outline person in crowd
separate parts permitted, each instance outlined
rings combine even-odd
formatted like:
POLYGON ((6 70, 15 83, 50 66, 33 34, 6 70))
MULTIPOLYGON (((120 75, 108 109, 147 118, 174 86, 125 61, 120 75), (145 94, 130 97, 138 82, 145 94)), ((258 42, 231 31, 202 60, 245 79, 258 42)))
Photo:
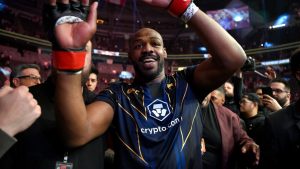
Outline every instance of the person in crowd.
POLYGON ((224 88, 222 85, 223 89, 223 90, 219 88, 215 90, 210 93, 210 100, 215 104, 219 106, 223 106, 225 102, 225 95, 224 88))
POLYGON ((259 106, 263 107, 263 101, 262 103, 263 97, 263 93, 262 88, 267 87, 262 85, 260 86, 258 86, 255 90, 255 92, 259 99, 259 106))
POLYGON ((203 130, 203 135, 206 151, 203 155, 203 169, 233 169, 239 167, 246 166, 251 167, 258 163, 260 150, 258 145, 249 137, 245 131, 238 115, 234 113, 229 109, 223 106, 225 96, 223 86, 211 92, 202 103, 204 129, 203 130), (239 163, 239 161, 243 161, 239 163))
POLYGON ((244 121, 246 126, 246 131, 249 136, 259 145, 261 144, 262 140, 262 135, 264 127, 265 116, 263 113, 259 112, 259 97, 255 94, 257 93, 247 93, 243 95, 241 100, 240 101, 240 107, 241 117, 244 121))
POLYGON ((232 111, 238 115, 240 115, 239 105, 239 101, 241 98, 243 90, 243 83, 242 74, 241 70, 239 70, 231 77, 231 81, 228 81, 223 85, 225 94, 225 101, 224 106, 228 108, 232 111))
POLYGON ((92 92, 96 92, 96 90, 98 83, 98 75, 99 73, 96 67, 92 66, 91 71, 89 75, 88 79, 85 84, 88 90, 92 92))
MULTIPOLYGON (((71 149, 65 146, 60 133, 55 116, 54 97, 55 85, 54 81, 57 72, 53 71, 49 78, 44 83, 30 87, 30 91, 34 97, 40 104, 42 110, 42 114, 30 128, 24 132, 16 136, 18 142, 0 161, 0 168, 3 169, 44 169, 63 168, 63 167, 75 169, 104 169, 104 148, 105 144, 104 140, 104 136, 97 137, 85 145, 77 148, 71 149)), ((87 52, 85 59, 85 65, 83 69, 81 86, 84 86, 91 67, 91 52, 87 52)), ((95 100, 96 94, 84 89, 82 94, 84 99, 85 104, 88 104, 95 100)), ((89 42, 86 46, 86 51, 91 51, 91 43, 89 42)))
POLYGON ((269 87, 271 87, 272 91, 273 91, 272 96, 265 94, 263 96, 263 104, 269 111, 274 112, 279 110, 290 105, 291 94, 290 93, 290 87, 289 83, 285 80, 284 79, 276 78, 271 81, 269 87))
POLYGON ((4 86, 5 85, 6 85, 7 78, 6 77, 1 71, 0 73, 0 88, 4 86))
POLYGON ((11 86, 10 85, 10 81, 9 79, 11 71, 12 71, 10 67, 10 57, 6 55, 1 52, 0 53, 0 87, 4 86, 5 85, 11 86))
MULTIPOLYGON (((55 32, 52 39, 54 52, 53 57, 55 67, 57 71, 55 94, 56 113, 66 144, 71 147, 76 147, 84 145, 105 132, 111 126, 114 132, 115 160, 116 168, 191 168, 202 168, 201 151, 200 141, 202 137, 203 125, 200 104, 207 94, 225 82, 235 72, 242 67, 246 59, 245 53, 239 44, 219 25, 202 11, 191 1, 176 0, 172 1, 168 0, 143 0, 146 4, 168 10, 172 15, 180 17, 195 31, 206 46, 212 57, 197 65, 171 75, 165 75, 164 63, 167 53, 161 35, 152 28, 143 28, 137 31, 131 39, 128 55, 135 69, 135 78, 133 84, 120 83, 111 85, 97 96, 97 101, 85 106, 81 94, 81 70, 83 62, 83 53, 82 47, 93 36, 96 30, 97 2, 92 3, 86 22, 83 7, 83 13, 68 7, 68 13, 59 8, 53 8, 56 4, 56 0, 50 0, 51 10, 48 16, 55 32), (64 62, 64 60, 76 57, 77 61, 64 62), (62 16, 69 19, 61 19, 62 16), (52 15, 54 11, 56 15, 52 15)), ((87 6, 87 1, 81 1, 82 5, 87 6)), ((64 1, 65 5, 70 1, 64 1)))
POLYGON ((14 137, 15 135, 27 129, 41 114, 41 109, 37 102, 28 91, 28 88, 24 86, 21 86, 14 89, 8 86, 5 86, 0 89, 0 158, 18 141, 14 137))
POLYGON ((23 85, 29 87, 42 83, 41 82, 40 67, 36 64, 23 64, 19 65, 15 68, 13 70, 10 76, 11 86, 13 87, 17 87, 23 85))
MULTIPOLYGON (((265 138, 262 147, 261 169, 277 169, 288 168, 290 169, 295 168, 299 168, 300 164, 300 131, 299 123, 300 119, 300 100, 295 101, 297 102, 291 104, 288 106, 283 108, 267 117, 265 123, 265 138)), ((296 49, 292 54, 290 58, 290 66, 292 74, 300 85, 300 49, 296 49)), ((286 91, 285 87, 281 86, 280 90, 286 91)))
MULTIPOLYGON (((272 113, 274 112, 271 111, 264 105, 263 100, 264 97, 263 96, 267 93, 263 93, 263 90, 270 87, 263 85, 260 86, 258 86, 255 90, 255 94, 258 96, 259 100, 259 106, 258 110, 260 114, 261 112, 264 116, 268 116, 272 113)), ((274 92, 271 92, 271 96, 272 94, 274 92)), ((272 90, 271 88, 270 92, 272 90)))

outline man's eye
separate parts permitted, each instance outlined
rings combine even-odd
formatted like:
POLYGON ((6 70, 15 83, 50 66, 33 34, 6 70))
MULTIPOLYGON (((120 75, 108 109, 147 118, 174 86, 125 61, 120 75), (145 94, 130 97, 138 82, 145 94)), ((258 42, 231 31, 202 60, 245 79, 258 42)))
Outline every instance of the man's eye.
POLYGON ((141 44, 137 44, 133 47, 136 49, 139 49, 143 47, 143 45, 141 44))
POLYGON ((152 43, 152 46, 156 47, 161 46, 160 43, 152 43))

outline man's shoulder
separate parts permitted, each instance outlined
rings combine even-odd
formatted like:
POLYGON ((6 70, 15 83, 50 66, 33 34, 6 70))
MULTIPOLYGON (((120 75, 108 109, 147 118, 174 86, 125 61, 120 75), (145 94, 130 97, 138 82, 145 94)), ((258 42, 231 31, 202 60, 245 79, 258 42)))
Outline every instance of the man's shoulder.
POLYGON ((292 104, 275 112, 270 115, 269 116, 270 119, 277 119, 279 120, 285 117, 290 117, 294 115, 292 114, 296 112, 296 105, 294 104, 292 104))
POLYGON ((45 94, 45 93, 54 95, 54 91, 55 89, 54 85, 49 78, 45 81, 45 82, 40 84, 29 87, 29 91, 35 96, 37 96, 45 94))

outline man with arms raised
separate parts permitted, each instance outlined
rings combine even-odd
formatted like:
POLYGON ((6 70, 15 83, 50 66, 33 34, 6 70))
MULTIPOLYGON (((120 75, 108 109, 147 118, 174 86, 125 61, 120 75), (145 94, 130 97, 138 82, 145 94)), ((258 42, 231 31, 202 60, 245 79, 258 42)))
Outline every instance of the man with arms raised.
MULTIPOLYGON (((170 76, 165 75, 164 60, 167 56, 161 35, 153 29, 145 28, 139 30, 134 35, 128 55, 135 68, 135 78, 132 84, 123 83, 112 85, 98 95, 98 100, 88 106, 84 105, 81 93, 81 78, 80 74, 83 63, 82 48, 88 40, 92 37, 96 30, 96 14, 97 2, 92 4, 86 22, 80 18, 81 14, 75 14, 68 12, 62 14, 66 19, 60 19, 60 15, 56 15, 54 33, 55 37, 54 44, 53 64, 58 71, 56 83, 56 99, 57 117, 61 125, 61 129, 69 146, 81 146, 105 132, 111 124, 115 135, 115 157, 117 168, 201 168, 201 152, 200 142, 202 134, 201 114, 200 105, 202 100, 208 93, 222 84, 244 64, 246 58, 244 52, 238 43, 223 29, 190 1, 186 0, 143 0, 147 4, 166 9, 174 16, 179 16, 192 27, 201 38, 213 57, 196 66, 170 76), (70 59, 67 63, 63 61, 70 59), (72 60, 76 56, 76 61, 72 60)), ((55 6, 57 1, 50 0, 50 5, 55 6)), ((88 1, 82 1, 82 5, 88 5, 88 1)))

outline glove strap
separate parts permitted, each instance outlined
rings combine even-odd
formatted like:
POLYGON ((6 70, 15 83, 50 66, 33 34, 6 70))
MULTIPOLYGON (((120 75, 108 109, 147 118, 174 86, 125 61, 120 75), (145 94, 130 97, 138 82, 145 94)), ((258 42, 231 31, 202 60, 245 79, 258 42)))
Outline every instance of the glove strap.
POLYGON ((196 5, 192 2, 188 7, 185 12, 181 15, 180 19, 186 23, 192 18, 199 9, 196 5))
POLYGON ((186 10, 189 6, 191 4, 192 0, 173 0, 170 4, 169 3, 168 12, 172 15, 176 17, 180 17, 186 10))
POLYGON ((75 74, 82 70, 84 66, 85 61, 86 51, 53 51, 52 63, 53 63, 54 68, 55 68, 60 72, 67 72, 75 74))

